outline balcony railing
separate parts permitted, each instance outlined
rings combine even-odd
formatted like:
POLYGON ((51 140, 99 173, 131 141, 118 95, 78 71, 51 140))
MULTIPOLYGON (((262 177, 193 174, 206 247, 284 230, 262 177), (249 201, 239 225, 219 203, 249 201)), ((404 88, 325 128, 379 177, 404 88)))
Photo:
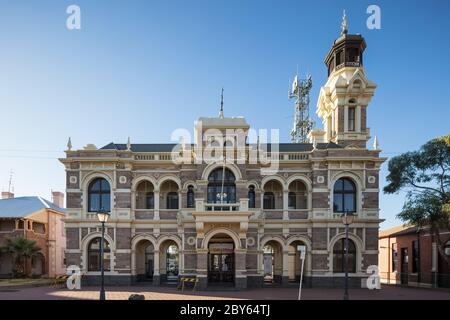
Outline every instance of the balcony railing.
POLYGON ((203 199, 196 199, 196 211, 248 211, 248 200, 246 197, 245 199, 241 199, 238 203, 205 203, 203 199))

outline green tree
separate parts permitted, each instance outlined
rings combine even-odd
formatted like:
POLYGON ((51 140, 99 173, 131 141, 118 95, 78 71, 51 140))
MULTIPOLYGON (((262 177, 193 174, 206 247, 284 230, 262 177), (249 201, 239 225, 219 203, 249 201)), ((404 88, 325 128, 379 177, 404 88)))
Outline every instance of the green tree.
POLYGON ((36 241, 27 239, 21 236, 14 238, 7 238, 5 244, 2 248, 1 247, 2 251, 10 253, 12 257, 14 266, 14 273, 17 275, 27 275, 26 267, 28 259, 32 259, 41 253, 41 249, 36 245, 36 241))
POLYGON ((384 192, 389 194, 396 193, 402 190, 407 192, 406 200, 402 209, 398 216, 404 222, 420 227, 425 226, 429 227, 438 247, 441 256, 450 264, 450 258, 444 254, 445 245, 450 241, 450 236, 443 236, 441 231, 450 231, 450 135, 446 135, 432 140, 423 145, 418 151, 408 152, 390 159, 388 167, 389 173, 387 177, 388 184, 384 188, 384 192))

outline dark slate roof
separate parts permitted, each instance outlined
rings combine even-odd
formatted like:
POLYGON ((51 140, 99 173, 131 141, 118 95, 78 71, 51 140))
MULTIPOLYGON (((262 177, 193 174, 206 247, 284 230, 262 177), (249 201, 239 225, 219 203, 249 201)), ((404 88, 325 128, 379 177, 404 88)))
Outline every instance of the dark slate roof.
MULTIPOLYGON (((134 152, 171 152, 173 149, 177 144, 131 144, 131 150, 134 152)), ((101 148, 103 150, 126 150, 128 145, 124 144, 116 144, 112 142, 107 145, 101 148)))
POLYGON ((51 202, 47 200, 37 196, 29 196, 25 197, 19 197, 7 199, 0 199, 0 218, 15 218, 24 217, 37 211, 41 210, 45 208, 49 208, 62 213, 66 213, 64 209, 57 206, 51 202))
MULTIPOLYGON (((171 152, 177 144, 131 144, 131 150, 134 152, 171 152)), ((305 152, 313 150, 313 144, 309 143, 279 143, 279 152, 305 152)), ((128 145, 124 144, 116 144, 112 142, 107 145, 101 148, 101 150, 126 150, 128 145)), ((343 148, 335 143, 329 142, 331 143, 317 143, 317 149, 321 150, 330 149, 343 148)), ((272 144, 267 144, 267 151, 271 151, 272 147, 272 144)))
MULTIPOLYGON (((313 144, 311 143, 280 143, 278 146, 280 152, 305 152, 312 151, 313 149, 313 144)), ((317 145, 317 149, 322 150, 329 149, 342 148, 342 147, 334 143, 318 143, 317 145)), ((267 151, 271 151, 272 147, 273 144, 268 144, 267 147, 267 151)))

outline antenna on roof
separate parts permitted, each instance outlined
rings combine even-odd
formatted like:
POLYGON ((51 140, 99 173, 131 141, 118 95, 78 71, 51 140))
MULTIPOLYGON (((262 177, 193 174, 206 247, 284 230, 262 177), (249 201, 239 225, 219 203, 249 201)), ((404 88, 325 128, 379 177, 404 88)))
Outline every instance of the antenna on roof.
POLYGON ((312 78, 310 74, 307 75, 306 79, 299 79, 297 70, 297 75, 295 76, 288 94, 288 99, 295 99, 294 116, 294 120, 293 127, 291 131, 291 143, 304 143, 308 141, 308 134, 313 129, 314 123, 311 119, 309 115, 309 94, 312 87, 312 78))

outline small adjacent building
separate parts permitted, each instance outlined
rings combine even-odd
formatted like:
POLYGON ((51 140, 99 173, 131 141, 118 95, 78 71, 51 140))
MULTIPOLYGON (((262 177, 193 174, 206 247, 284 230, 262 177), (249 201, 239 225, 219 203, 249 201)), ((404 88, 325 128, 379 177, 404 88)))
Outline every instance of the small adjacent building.
MULTIPOLYGON (((438 287, 450 287, 450 266, 446 261, 443 255, 444 254, 450 257, 450 241, 448 241, 442 255, 439 251, 433 235, 428 227, 419 228, 414 226, 401 225, 380 232, 379 239, 379 263, 381 282, 387 284, 397 284, 413 286, 438 287)), ((441 232, 440 239, 448 239, 449 234, 448 230, 441 232)))
MULTIPOLYGON (((27 270, 31 270, 30 275, 48 277, 52 277, 66 273, 64 258, 66 243, 66 237, 63 219, 65 214, 63 207, 64 194, 60 192, 53 192, 53 203, 47 200, 37 196, 27 196, 14 198, 13 194, 9 192, 3 192, 0 202, 0 246, 4 245, 7 238, 15 238, 21 236, 27 239, 34 240, 41 249, 40 254, 27 263, 27 270)), ((13 264, 13 259, 9 253, 0 252, 0 278, 8 278, 12 276, 13 264)))

